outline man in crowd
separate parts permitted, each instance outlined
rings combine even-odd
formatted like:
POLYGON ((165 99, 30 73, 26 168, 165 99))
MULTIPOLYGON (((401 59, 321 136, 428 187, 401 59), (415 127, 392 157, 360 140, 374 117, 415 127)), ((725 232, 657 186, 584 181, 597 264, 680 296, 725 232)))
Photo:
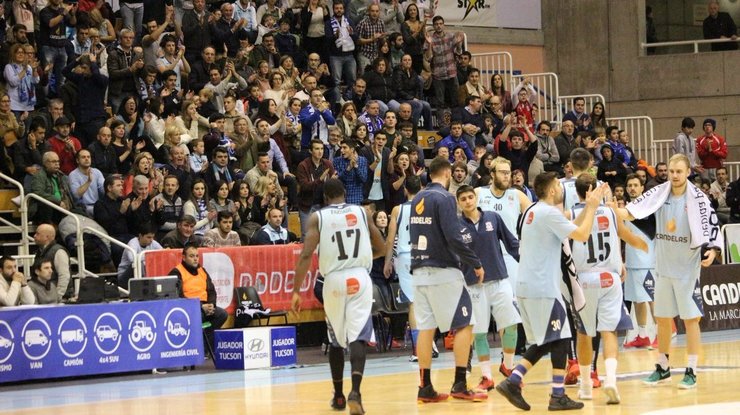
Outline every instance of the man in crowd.
POLYGON ((730 209, 727 204, 726 195, 729 183, 729 178, 727 168, 723 167, 716 168, 716 180, 711 183, 710 192, 710 196, 717 202, 716 213, 721 224, 726 224, 729 220, 730 209))
POLYGON ((176 228, 166 234, 161 240, 161 244, 164 248, 171 249, 175 248, 176 249, 183 248, 187 246, 193 246, 198 247, 203 245, 203 237, 199 235, 194 234, 194 228, 196 221, 194 217, 189 215, 184 215, 177 221, 176 228))
POLYGON ((17 270, 16 260, 8 256, 3 256, 0 259, 2 278, 0 278, 0 307, 5 306, 30 305, 35 304, 35 297, 32 289, 28 286, 26 277, 17 270))
POLYGON ((136 78, 136 73, 144 67, 143 53, 139 51, 142 48, 134 48, 133 45, 135 34, 131 29, 122 29, 119 35, 119 44, 116 48, 111 50, 107 62, 110 81, 108 92, 108 102, 112 108, 113 112, 116 113, 124 96, 138 94, 136 78))
POLYGON ((444 18, 438 15, 433 18, 433 33, 425 33, 425 43, 424 48, 425 57, 431 61, 431 65, 436 108, 453 108, 456 102, 458 87, 456 61, 454 55, 462 46, 464 39, 463 32, 450 33, 445 31, 444 18))
MULTIPOLYGON (((139 227, 138 236, 130 239, 126 244, 137 254, 145 251, 163 249, 159 242, 154 240, 155 234, 155 230, 151 224, 147 223, 139 227)), ((133 265, 134 255, 130 250, 124 250, 117 272, 118 285, 124 289, 128 289, 128 282, 134 275, 133 265)), ((145 263, 145 256, 141 256, 141 266, 142 276, 144 275, 145 263)))
POLYGON ((82 147, 80 141, 75 137, 70 135, 72 122, 65 116, 56 119, 54 123, 56 134, 47 140, 48 148, 53 151, 58 155, 60 162, 59 169, 63 174, 67 175, 75 169, 76 165, 75 160, 76 154, 82 147))
MULTIPOLYGON (((60 160, 58 155, 52 151, 48 151, 42 156, 43 170, 36 173, 31 179, 31 192, 50 202, 54 203, 63 209, 72 210, 78 213, 84 213, 84 210, 80 209, 74 204, 72 195, 70 189, 69 178, 59 170, 60 160)), ((35 201, 29 205, 29 218, 38 223, 58 223, 63 217, 61 213, 41 203, 35 201)))
POLYGON ((51 280, 53 273, 53 268, 51 260, 44 260, 32 267, 33 276, 28 283, 28 285, 33 293, 37 304, 41 305, 50 304, 56 304, 60 302, 60 297, 57 290, 56 284, 51 280))
POLYGON ((369 66, 378 55, 378 40, 387 34, 386 33, 384 22, 380 17, 380 4, 374 3, 367 6, 367 16, 357 24, 356 31, 360 48, 357 61, 359 74, 361 77, 364 72, 366 67, 369 66))
POLYGON ((80 205, 84 208, 88 216, 92 217, 95 204, 106 191, 104 184, 105 179, 102 173, 97 169, 91 166, 92 162, 90 150, 84 149, 80 149, 76 155, 77 163, 78 167, 69 174, 69 180, 70 190, 75 204, 80 205))
POLYGON ((267 224, 263 226, 260 230, 256 232, 253 238, 254 245, 282 245, 297 242, 298 238, 292 233, 282 226, 283 220, 283 211, 276 207, 268 208, 267 217, 267 224))
POLYGON ((97 139, 88 146, 91 156, 91 165, 98 170, 105 176, 117 173, 119 160, 115 150, 111 144, 112 136, 110 128, 103 126, 98 130, 97 139))
POLYGON ((338 178, 342 181, 346 190, 346 203, 359 204, 363 201, 363 187, 368 178, 368 163, 365 157, 358 155, 357 150, 357 143, 351 139, 347 139, 341 143, 341 156, 333 159, 333 166, 338 178))
MULTIPOLYGON (((123 181, 121 177, 117 175, 110 175, 104 181, 102 186, 104 193, 94 205, 94 211, 92 216, 98 224, 102 226, 108 233, 111 236, 122 243, 128 243, 133 236, 129 229, 126 218, 126 214, 131 205, 131 199, 127 198, 123 200, 123 181)), ((115 244, 111 244, 111 252, 114 263, 119 263, 124 250, 115 244)))
POLYGON ((55 282, 57 286, 57 291, 59 298, 65 298, 71 278, 70 261, 69 255, 64 247, 60 244, 56 242, 56 230, 52 225, 46 224, 42 224, 37 227, 34 236, 34 240, 37 246, 37 251, 34 260, 34 265, 37 265, 44 261, 52 261, 54 271, 51 280, 55 282))
POLYGON ((301 225, 301 234, 304 238, 307 230, 306 227, 308 223, 309 215, 320 207, 323 202, 323 186, 326 180, 330 178, 335 178, 336 174, 331 160, 322 157, 324 153, 324 145, 319 139, 313 139, 310 144, 310 157, 305 159, 298 164, 296 175, 300 190, 298 197, 298 202, 299 214, 301 225))
POLYGON ((230 211, 219 211, 217 217, 217 225, 215 228, 207 230, 204 235, 203 246, 210 247, 240 246, 241 244, 240 238, 236 231, 232 231, 234 216, 230 211))
MULTIPOLYGON (((711 0, 708 4, 708 11, 709 15, 703 20, 703 29, 704 39, 728 39, 737 40, 737 27, 731 16, 725 12, 719 12, 719 2, 716 0, 711 0)), ((738 46, 737 42, 729 42, 725 43, 711 43, 711 51, 718 51, 737 50, 738 46)))
POLYGON ((727 144, 725 138, 715 132, 716 128, 716 120, 709 118, 704 120, 703 125, 704 135, 697 138, 696 142, 697 154, 700 160, 703 170, 702 177, 714 181, 716 178, 716 169, 722 166, 724 161, 727 157, 728 153, 727 144))

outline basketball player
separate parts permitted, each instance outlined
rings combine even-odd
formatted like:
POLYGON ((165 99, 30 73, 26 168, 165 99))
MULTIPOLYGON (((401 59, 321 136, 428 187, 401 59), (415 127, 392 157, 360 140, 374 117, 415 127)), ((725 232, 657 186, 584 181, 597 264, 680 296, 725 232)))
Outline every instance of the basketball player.
MULTIPOLYGON (((516 225, 520 214, 530 206, 531 202, 524 193, 511 187, 512 179, 511 162, 503 157, 498 157, 492 161, 492 182, 490 187, 480 187, 476 189, 478 197, 478 206, 484 211, 496 212, 502 219, 508 230, 511 234, 516 235, 516 225)), ((499 370, 504 376, 509 376, 513 367, 514 356, 518 339, 517 327, 498 326, 502 328, 506 327, 501 335, 502 340, 503 358, 499 370)), ((504 246, 503 255, 507 273, 514 295, 516 295, 516 282, 519 264, 508 252, 504 246)), ((480 358, 488 356, 488 346, 486 333, 477 333, 475 341, 476 352, 480 358)))
POLYGON ((678 384, 678 389, 694 389, 697 383, 696 370, 701 344, 699 322, 703 314, 703 304, 699 287, 700 268, 711 266, 722 243, 717 217, 707 196, 687 180, 690 173, 690 163, 686 155, 678 153, 669 158, 668 169, 669 181, 652 188, 636 200, 627 205, 625 217, 628 221, 655 213, 656 225, 655 251, 656 255, 656 276, 654 313, 657 321, 659 356, 655 371, 643 382, 648 385, 671 382, 669 359, 672 319, 677 315, 683 320, 686 330, 688 363, 683 379, 678 384), (647 210, 640 206, 652 206, 647 210), (701 224, 691 223, 698 219, 701 224), (694 215, 690 214, 693 207, 694 215))
MULTIPOLYGON (((560 182, 563 188, 563 209, 566 213, 579 203, 579 198, 575 186, 576 180, 581 174, 586 173, 593 174, 590 170, 593 165, 593 157, 589 151, 583 148, 576 148, 571 152, 569 164, 573 175, 568 178, 561 178, 560 182)), ((569 354, 569 358, 565 380, 565 386, 573 386, 577 384, 580 373, 580 368, 576 353, 578 336, 573 336, 570 341, 569 354)), ((599 388, 601 385, 597 372, 596 364, 600 347, 600 334, 598 331, 592 341, 592 345, 593 355, 591 359, 592 365, 589 371, 591 378, 591 383, 594 388, 599 388)), ((572 314, 571 307, 566 308, 572 325, 575 317, 572 314)), ((566 301, 570 302, 572 297, 572 292, 566 292, 566 301)), ((607 200, 611 200, 611 191, 608 190, 606 195, 607 200)), ((597 186, 601 184, 598 180, 597 186)), ((566 276, 563 281, 567 280, 566 276)))
POLYGON ((324 307, 327 316, 330 341, 329 358, 334 390, 334 396, 331 402, 332 409, 342 410, 349 405, 350 414, 365 414, 361 401, 360 386, 364 370, 366 346, 373 330, 370 314, 373 300, 372 285, 369 275, 373 258, 383 255, 384 241, 379 231, 367 217, 362 207, 345 203, 345 187, 339 179, 329 178, 324 183, 324 198, 327 206, 310 215, 304 246, 296 266, 296 272, 292 298, 292 309, 294 313, 300 312, 301 304, 300 289, 315 251, 319 247, 319 269, 325 280, 323 289, 324 307), (343 394, 344 349, 350 348, 352 388, 346 400, 343 394))
MULTIPOLYGON (((654 215, 650 215, 652 222, 649 226, 649 234, 642 231, 632 222, 626 223, 632 232, 638 235, 648 243, 648 253, 635 249, 628 245, 625 248, 625 265, 627 274, 624 285, 624 297, 626 301, 630 301, 634 305, 638 329, 637 338, 624 344, 624 348, 648 348, 652 347, 647 330, 647 316, 648 310, 653 317, 654 309, 655 263, 656 259, 654 243, 655 231, 655 222, 654 215)), ((627 176, 626 185, 626 191, 632 201, 641 196, 644 191, 644 186, 640 178, 633 173, 627 176)), ((657 336, 654 344, 657 349, 657 336)))
MULTIPOLYGON (((409 229, 409 222, 411 214, 411 201, 421 189, 421 182, 419 176, 408 176, 405 181, 404 191, 408 201, 393 208, 389 222, 388 233, 386 240, 384 274, 388 279, 395 268, 399 281, 400 288, 399 299, 401 303, 409 303, 409 313, 408 318, 411 334, 413 350, 418 341, 418 332, 413 307, 413 291, 411 269, 411 243, 409 229)), ((415 349, 410 359, 413 362, 418 360, 415 349)))
POLYGON ((539 200, 524 212, 520 222, 520 261, 517 296, 520 313, 528 340, 534 343, 527 350, 508 378, 495 388, 513 405, 524 410, 529 410, 530 406, 524 399, 521 393, 522 378, 545 354, 550 353, 553 370, 552 389, 548 410, 566 410, 583 408, 583 403, 571 400, 564 392, 564 380, 567 356, 568 340, 571 336, 570 326, 566 317, 565 305, 560 287, 561 275, 560 261, 562 241, 567 238, 582 242, 587 241, 590 235, 596 209, 602 200, 605 189, 600 187, 587 194, 585 207, 576 220, 577 225, 567 220, 559 207, 563 202, 563 189, 554 172, 545 172, 535 178, 534 189, 539 200))
POLYGON ((413 274, 415 315, 419 334, 417 349, 420 372, 420 384, 417 396, 419 402, 439 402, 447 399, 449 395, 436 392, 431 382, 431 360, 433 336, 437 327, 442 332, 455 330, 454 342, 455 376, 450 395, 454 398, 472 401, 487 400, 487 394, 477 393, 467 388, 466 371, 472 337, 473 314, 471 301, 460 266, 460 261, 472 267, 479 281, 483 282, 484 270, 479 259, 463 239, 464 228, 457 217, 455 197, 447 191, 451 176, 451 167, 448 160, 437 156, 430 164, 430 184, 413 199, 410 223, 411 245, 411 269, 413 274))
MULTIPOLYGON (((462 222, 468 232, 462 237, 469 241, 469 245, 481 260, 485 273, 484 284, 480 284, 472 269, 463 265, 463 270, 473 304, 473 314, 476 322, 473 328, 474 344, 482 372, 481 382, 474 390, 482 392, 490 391, 495 386, 492 378, 490 362, 490 351, 487 336, 492 313, 498 327, 503 328, 504 333, 509 332, 516 334, 517 326, 522 320, 517 310, 501 247, 503 245, 506 251, 514 260, 518 260, 519 241, 508 229, 500 215, 496 212, 480 210, 474 187, 465 185, 459 188, 456 193, 458 205, 462 213, 462 222)), ((510 346, 510 352, 514 351, 515 343, 510 346)))
MULTIPOLYGON (((582 400, 591 400, 593 385, 590 375, 590 368, 593 351, 591 339, 600 331, 604 343, 604 355, 606 370, 606 380, 603 385, 608 404, 618 404, 620 399, 616 384, 617 356, 618 349, 617 330, 627 330, 632 328, 631 320, 624 304, 620 276, 623 266, 620 245, 620 237, 636 249, 648 250, 646 242, 632 234, 609 207, 602 205, 597 208, 590 236, 586 242, 571 242, 572 256, 585 299, 585 307, 578 312, 582 326, 578 333, 578 353, 581 381, 578 397, 582 400)), ((576 180, 576 189, 580 202, 566 214, 571 218, 577 218, 583 209, 587 191, 596 185, 596 178, 589 173, 582 173, 576 180)))

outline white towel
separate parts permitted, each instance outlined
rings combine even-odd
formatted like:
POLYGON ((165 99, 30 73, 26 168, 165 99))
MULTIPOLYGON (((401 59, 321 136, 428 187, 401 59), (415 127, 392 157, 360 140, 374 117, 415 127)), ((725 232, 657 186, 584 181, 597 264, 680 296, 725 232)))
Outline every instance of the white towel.
MULTIPOLYGON (((707 196, 698 188, 688 181, 686 204, 691 236, 690 247, 694 249, 704 246, 708 248, 723 248, 724 244, 716 214, 707 196)), ((665 202, 671 193, 671 183, 667 182, 652 188, 626 206, 631 215, 639 220, 656 212, 665 202)))

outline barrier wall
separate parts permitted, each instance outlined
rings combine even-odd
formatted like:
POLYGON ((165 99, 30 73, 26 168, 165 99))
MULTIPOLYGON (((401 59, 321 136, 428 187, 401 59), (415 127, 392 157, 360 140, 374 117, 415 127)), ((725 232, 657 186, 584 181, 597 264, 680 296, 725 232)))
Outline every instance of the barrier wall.
MULTIPOLYGON (((200 262, 212 278, 218 295, 217 304, 233 315, 235 304, 233 296, 235 287, 255 286, 265 307, 277 311, 290 309, 295 273, 295 265, 303 247, 302 243, 278 246, 255 246, 212 248, 199 248, 200 262)), ((157 251, 146 251, 146 276, 159 276, 168 275, 173 268, 181 262, 182 258, 181 250, 170 249, 157 251)), ((321 305, 312 293, 318 273, 318 260, 315 254, 300 292, 303 299, 302 310, 321 309, 321 305)))
POLYGON ((202 364, 204 360, 200 305, 196 299, 177 299, 144 302, 77 305, 5 307, 0 311, 0 383, 16 381, 146 370, 155 368, 178 367, 202 364))

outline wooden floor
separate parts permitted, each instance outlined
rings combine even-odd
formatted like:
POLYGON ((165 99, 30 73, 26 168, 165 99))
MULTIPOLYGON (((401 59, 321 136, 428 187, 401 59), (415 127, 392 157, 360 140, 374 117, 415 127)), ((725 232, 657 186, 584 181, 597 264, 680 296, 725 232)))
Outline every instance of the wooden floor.
MULTIPOLYGON (((333 414, 328 405, 331 389, 328 367, 324 364, 300 369, 265 371, 191 373, 167 379, 155 376, 143 379, 109 378, 90 384, 77 385, 61 382, 23 388, 0 389, 0 413, 77 415, 90 414, 178 414, 333 414)), ((652 369, 655 352, 645 350, 624 352, 620 355, 619 386, 623 404, 616 406, 605 406, 605 396, 596 389, 593 402, 587 402, 582 414, 639 414, 668 409, 670 414, 683 414, 681 407, 688 407, 692 414, 740 413, 740 398, 737 393, 740 382, 740 340, 724 341, 720 338, 717 342, 705 345, 698 375, 698 388, 683 392, 675 387, 682 375, 678 370, 673 373, 673 384, 655 387, 643 386, 640 380, 652 369), (716 403, 728 405, 720 409, 702 406, 716 403)), ((488 401, 481 403, 470 403, 451 400, 443 403, 420 405, 415 401, 418 378, 416 365, 408 362, 405 357, 370 359, 362 387, 364 404, 367 414, 499 414, 520 413, 493 390, 488 401)), ((544 360, 526 376, 524 395, 532 406, 532 413, 546 412, 549 389, 549 360, 544 360)), ((440 391, 448 388, 452 379, 452 353, 445 353, 433 363, 440 369, 433 371, 433 382, 440 391)), ((686 357, 684 347, 676 346, 670 360, 683 366, 686 357)), ((480 374, 475 367, 469 382, 473 383, 480 374)), ((566 390, 574 399, 577 392, 575 388, 566 390)), ((349 380, 345 379, 345 389, 349 388, 349 380)))

